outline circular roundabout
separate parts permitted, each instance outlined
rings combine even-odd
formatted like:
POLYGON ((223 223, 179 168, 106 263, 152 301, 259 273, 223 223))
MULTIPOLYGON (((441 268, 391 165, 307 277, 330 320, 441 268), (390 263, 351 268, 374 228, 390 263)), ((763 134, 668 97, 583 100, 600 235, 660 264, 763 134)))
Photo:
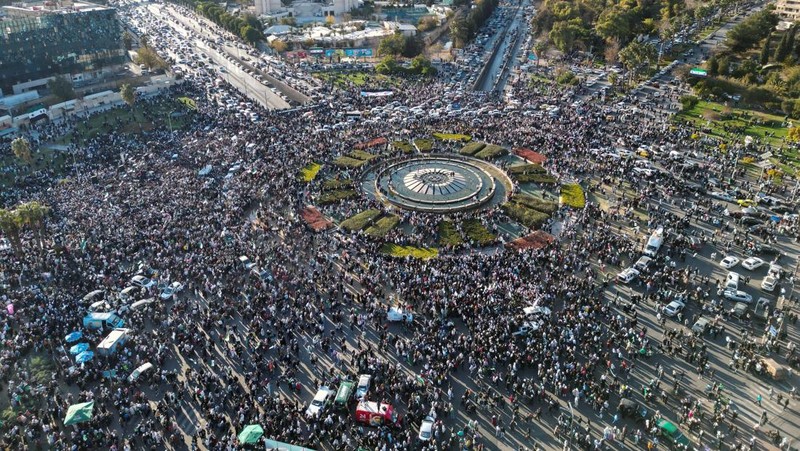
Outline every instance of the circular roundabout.
POLYGON ((415 157, 387 162, 366 172, 366 179, 371 182, 362 185, 379 199, 402 209, 420 212, 437 213, 449 213, 480 208, 490 204, 495 200, 505 198, 505 194, 511 185, 504 172, 489 162, 468 157, 449 155, 433 155, 424 157, 415 157))

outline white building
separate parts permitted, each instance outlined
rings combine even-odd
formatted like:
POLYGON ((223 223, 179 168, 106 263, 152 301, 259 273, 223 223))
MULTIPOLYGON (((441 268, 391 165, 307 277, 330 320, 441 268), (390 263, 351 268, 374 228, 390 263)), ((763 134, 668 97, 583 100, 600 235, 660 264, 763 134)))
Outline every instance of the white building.
POLYGON ((281 0, 255 0, 255 9, 257 15, 267 15, 275 13, 282 9, 281 0))

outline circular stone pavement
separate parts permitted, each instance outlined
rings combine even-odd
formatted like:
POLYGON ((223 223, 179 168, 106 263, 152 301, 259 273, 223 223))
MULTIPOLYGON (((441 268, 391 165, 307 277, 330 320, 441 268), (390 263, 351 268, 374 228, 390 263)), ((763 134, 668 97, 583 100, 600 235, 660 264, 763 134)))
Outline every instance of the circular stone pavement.
POLYGON ((426 157, 417 157, 388 163, 368 171, 367 177, 375 182, 365 186, 369 189, 373 190, 377 198, 388 202, 400 208, 421 212, 446 213, 480 208, 507 191, 502 184, 506 183, 507 177, 499 168, 482 160, 461 156, 447 155, 439 156, 434 155, 426 157))

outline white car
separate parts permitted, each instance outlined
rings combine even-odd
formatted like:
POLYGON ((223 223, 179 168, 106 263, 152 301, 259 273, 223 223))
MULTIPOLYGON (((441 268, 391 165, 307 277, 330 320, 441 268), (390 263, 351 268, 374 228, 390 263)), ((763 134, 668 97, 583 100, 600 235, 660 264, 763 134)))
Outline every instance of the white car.
POLYGON ((432 437, 432 430, 434 423, 434 419, 430 416, 426 416, 423 420, 420 427, 420 431, 418 437, 420 441, 430 441, 432 437))
POLYGON ((397 322, 404 321, 410 323, 413 321, 413 313, 406 312, 402 309, 398 307, 391 307, 387 312, 387 320, 391 322, 397 322))
POLYGON ((625 284, 629 283, 635 279, 640 275, 639 271, 633 268, 628 268, 620 272, 617 276, 617 280, 625 284))
POLYGON ((159 297, 163 300, 167 300, 171 298, 173 294, 177 294, 185 288, 180 282, 174 282, 162 290, 162 292, 159 297))
POLYGON ((686 305, 682 302, 677 300, 674 300, 668 304, 663 310, 665 315, 669 317, 675 316, 679 313, 682 312, 686 305))
POLYGON ((752 296, 744 291, 738 290, 724 290, 723 295, 726 299, 737 302, 752 303, 752 296))
POLYGON ((749 257, 742 262, 742 266, 747 269, 750 270, 754 270, 762 266, 765 262, 761 259, 757 257, 749 257))
POLYGON ((727 256, 720 261, 720 266, 721 266, 726 269, 729 269, 737 265, 740 261, 737 257, 733 256, 727 256))
POLYGON ((541 327, 541 323, 536 321, 530 321, 524 323, 518 330, 512 333, 513 336, 525 336, 531 332, 537 330, 541 327))
POLYGON ((324 386, 319 388, 308 408, 305 411, 306 416, 312 418, 321 416, 320 415, 330 402, 334 392, 327 387, 324 386))
POLYGON ((770 292, 774 291, 777 285, 778 279, 771 275, 767 275, 763 280, 761 284, 761 288, 765 291, 770 292))
POLYGON ((132 277, 130 281, 132 285, 148 289, 156 285, 156 282, 145 277, 141 275, 137 275, 132 277))

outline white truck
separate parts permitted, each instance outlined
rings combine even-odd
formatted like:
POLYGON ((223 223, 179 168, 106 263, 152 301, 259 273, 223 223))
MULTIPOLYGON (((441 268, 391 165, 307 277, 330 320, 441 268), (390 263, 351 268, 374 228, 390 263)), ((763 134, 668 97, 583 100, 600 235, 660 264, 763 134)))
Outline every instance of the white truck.
POLYGON ((663 227, 658 227, 653 233, 648 240, 647 244, 644 251, 644 254, 650 257, 655 257, 658 251, 662 245, 664 240, 663 235, 664 232, 663 227))

